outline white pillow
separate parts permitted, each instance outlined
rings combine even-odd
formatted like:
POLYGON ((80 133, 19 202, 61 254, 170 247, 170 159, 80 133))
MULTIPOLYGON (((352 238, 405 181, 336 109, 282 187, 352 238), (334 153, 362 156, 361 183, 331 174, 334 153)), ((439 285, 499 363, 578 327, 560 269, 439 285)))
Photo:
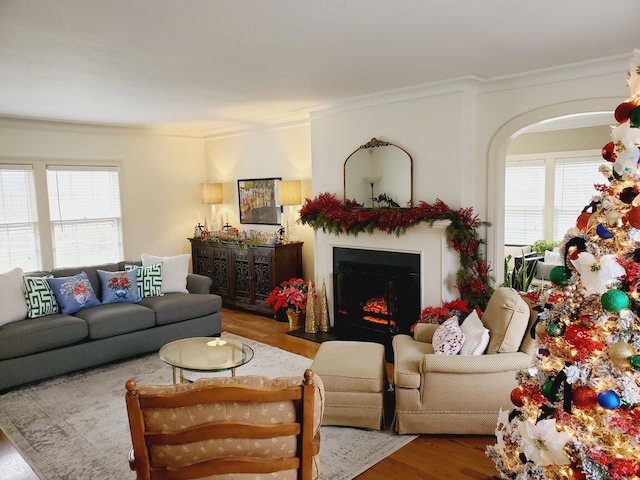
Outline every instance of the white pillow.
POLYGON ((432 343, 435 354, 456 355, 460 350, 464 342, 464 335, 458 323, 457 317, 451 317, 440 325, 433 334, 432 343))
POLYGON ((483 324, 475 309, 472 313, 467 316, 460 327, 465 337, 464 343, 459 353, 461 355, 479 355, 483 354, 487 347, 490 339, 489 331, 483 324))
POLYGON ((189 293, 186 287, 189 263, 191 255, 185 254, 169 257, 160 257, 147 254, 141 254, 142 265, 147 266, 162 263, 162 293, 189 293))
POLYGON ((8 272, 0 274, 0 326, 27 318, 28 311, 23 284, 23 277, 24 273, 21 268, 16 268, 8 272))

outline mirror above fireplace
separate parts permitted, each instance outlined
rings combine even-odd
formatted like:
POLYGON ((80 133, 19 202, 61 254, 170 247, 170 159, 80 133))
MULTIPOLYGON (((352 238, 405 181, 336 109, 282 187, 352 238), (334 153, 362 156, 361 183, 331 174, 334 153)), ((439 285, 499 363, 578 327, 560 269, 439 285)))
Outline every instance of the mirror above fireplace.
POLYGON ((372 138, 372 140, 356 149, 346 160, 344 164, 344 193, 345 201, 354 201, 361 206, 366 208, 379 207, 406 207, 412 204, 412 158, 404 149, 391 143, 372 138))

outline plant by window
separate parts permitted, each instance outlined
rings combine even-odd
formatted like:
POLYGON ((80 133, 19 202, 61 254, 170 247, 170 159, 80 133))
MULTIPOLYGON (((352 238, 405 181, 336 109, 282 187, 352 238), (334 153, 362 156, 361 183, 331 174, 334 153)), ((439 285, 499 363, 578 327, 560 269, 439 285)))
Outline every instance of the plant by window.
POLYGON ((546 239, 540 239, 533 243, 532 250, 540 255, 544 255, 545 250, 552 251, 558 245, 557 241, 546 239))

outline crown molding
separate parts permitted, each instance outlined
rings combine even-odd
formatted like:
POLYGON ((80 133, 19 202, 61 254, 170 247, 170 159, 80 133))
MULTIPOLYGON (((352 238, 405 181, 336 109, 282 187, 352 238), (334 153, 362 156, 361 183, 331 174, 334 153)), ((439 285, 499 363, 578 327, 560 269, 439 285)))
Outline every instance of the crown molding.
POLYGON ((278 129, 291 128, 300 126, 309 125, 310 121, 310 116, 308 112, 304 111, 297 111, 289 114, 268 118, 259 123, 255 123, 241 124, 202 131, 204 139, 221 138, 247 134, 253 132, 278 129))
POLYGON ((46 120, 24 117, 0 116, 0 128, 22 129, 59 132, 86 134, 131 136, 150 135, 184 138, 193 138, 202 139, 203 135, 201 131, 194 130, 167 128, 156 126, 134 126, 72 122, 66 121, 46 120))

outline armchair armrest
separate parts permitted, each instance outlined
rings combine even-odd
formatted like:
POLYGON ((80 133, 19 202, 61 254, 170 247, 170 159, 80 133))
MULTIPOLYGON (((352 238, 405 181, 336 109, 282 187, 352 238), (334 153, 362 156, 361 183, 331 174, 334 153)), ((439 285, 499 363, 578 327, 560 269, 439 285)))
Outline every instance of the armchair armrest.
POLYGON ((504 353, 477 355, 447 355, 425 354, 420 365, 420 373, 432 372, 469 374, 486 373, 507 372, 512 371, 516 372, 530 367, 532 363, 532 359, 531 355, 522 352, 504 353))
POLYGON ((212 279, 204 275, 189 273, 187 276, 187 289, 189 293, 196 294, 206 294, 210 293, 210 287, 212 283, 212 279))
POLYGON ((431 343, 432 341, 433 335, 439 325, 435 324, 422 323, 418 323, 415 327, 413 334, 414 334, 414 340, 425 343, 431 343))

